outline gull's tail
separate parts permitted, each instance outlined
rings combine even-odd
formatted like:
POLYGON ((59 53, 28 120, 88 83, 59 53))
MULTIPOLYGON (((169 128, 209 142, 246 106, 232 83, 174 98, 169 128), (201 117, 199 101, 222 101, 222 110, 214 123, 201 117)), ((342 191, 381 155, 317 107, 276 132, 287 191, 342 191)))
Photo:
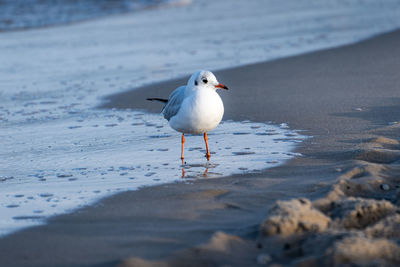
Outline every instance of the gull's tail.
POLYGON ((164 103, 168 103, 168 99, 156 98, 148 98, 145 100, 154 101, 158 101, 164 103))

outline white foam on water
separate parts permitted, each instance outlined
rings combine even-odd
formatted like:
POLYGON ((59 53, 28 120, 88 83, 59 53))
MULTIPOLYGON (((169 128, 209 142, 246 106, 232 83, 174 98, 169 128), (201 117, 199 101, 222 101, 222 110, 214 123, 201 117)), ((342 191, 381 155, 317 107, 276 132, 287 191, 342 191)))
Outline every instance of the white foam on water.
MULTIPOLYGON (((219 69, 268 60, 351 43, 400 27, 400 1, 344 0, 327 1, 311 0, 271 1, 257 0, 251 1, 195 0, 190 6, 156 9, 59 27, 52 27, 26 31, 0 33, 0 209, 0 234, 6 234, 25 227, 42 223, 50 216, 70 211, 122 190, 133 190, 140 187, 181 180, 182 168, 179 161, 180 136, 170 129, 160 115, 139 114, 135 111, 94 110, 104 96, 150 83, 190 74, 199 69, 219 69)), ((201 136, 187 136, 185 176, 190 179, 253 172, 277 165, 294 156, 291 152, 302 137, 290 130, 283 121, 281 127, 257 123, 225 122, 209 135, 213 161, 206 165, 201 136)))
POLYGON ((278 165, 297 154, 291 152, 297 142, 301 142, 305 137, 284 127, 280 127, 262 123, 224 121, 217 129, 209 133, 209 140, 212 157, 208 163, 205 157, 203 136, 186 136, 185 157, 186 163, 182 166, 180 158, 180 135, 171 129, 161 115, 148 114, 135 111, 94 111, 61 120, 36 122, 32 123, 22 132, 19 125, 10 126, 0 133, 0 137, 2 149, 0 153, 0 165, 5 166, 0 177, 0 234, 6 234, 24 227, 44 223, 47 217, 74 210, 118 191, 136 190, 140 187, 193 179, 219 177, 239 173, 259 172, 266 168, 278 165))

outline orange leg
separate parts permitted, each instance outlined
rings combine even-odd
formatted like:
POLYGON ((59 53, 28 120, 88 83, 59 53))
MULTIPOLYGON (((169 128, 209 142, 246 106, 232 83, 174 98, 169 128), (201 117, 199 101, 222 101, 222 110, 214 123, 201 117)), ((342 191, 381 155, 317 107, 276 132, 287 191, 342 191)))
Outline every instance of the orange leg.
POLYGON ((184 135, 182 132, 181 144, 182 142, 181 151, 181 156, 182 164, 184 164, 184 146, 185 140, 184 135))
POLYGON ((206 146, 206 157, 209 162, 210 156, 211 156, 209 151, 208 140, 207 133, 205 132, 204 134, 204 138, 206 146))
POLYGON ((208 177, 208 169, 207 167, 203 174, 203 177, 208 177))

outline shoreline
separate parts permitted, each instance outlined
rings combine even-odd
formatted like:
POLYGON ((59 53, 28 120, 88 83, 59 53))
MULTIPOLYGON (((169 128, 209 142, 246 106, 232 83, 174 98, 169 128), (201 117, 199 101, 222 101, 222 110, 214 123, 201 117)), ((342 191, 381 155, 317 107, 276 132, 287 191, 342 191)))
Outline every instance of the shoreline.
MULTIPOLYGON (((221 234, 214 235, 221 231, 245 240, 241 247, 245 247, 241 255, 241 264, 256 264, 254 256, 258 253, 251 244, 255 244, 261 223, 277 200, 302 197, 314 200, 324 197, 330 191, 340 175, 354 167, 354 161, 368 140, 376 136, 373 129, 382 129, 380 135, 390 138, 398 138, 396 131, 385 129, 400 118, 400 94, 397 86, 400 82, 397 72, 399 65, 400 30, 356 44, 283 59, 215 72, 219 80, 224 81, 231 90, 221 95, 225 105, 225 119, 285 122, 292 128, 306 130, 305 134, 314 136, 299 145, 295 151, 303 154, 283 165, 260 174, 238 175, 223 178, 198 180, 190 184, 169 184, 119 194, 104 200, 92 207, 85 208, 74 213, 50 219, 48 225, 31 228, 0 239, 1 264, 49 266, 54 265, 111 265, 132 257, 156 260, 170 257, 164 264, 178 261, 182 265, 185 261, 185 256, 194 252, 189 249, 210 241, 207 252, 217 254, 216 258, 208 259, 221 263, 231 261, 219 254, 215 242, 221 239, 223 244, 232 240, 221 234)), ((102 107, 146 109, 153 112, 161 107, 141 100, 147 97, 165 97, 183 80, 173 80, 126 92, 110 98, 112 102, 102 107)), ((136 258, 126 261, 127 265, 140 261, 136 258)), ((197 264, 207 260, 200 258, 195 258, 197 264)))

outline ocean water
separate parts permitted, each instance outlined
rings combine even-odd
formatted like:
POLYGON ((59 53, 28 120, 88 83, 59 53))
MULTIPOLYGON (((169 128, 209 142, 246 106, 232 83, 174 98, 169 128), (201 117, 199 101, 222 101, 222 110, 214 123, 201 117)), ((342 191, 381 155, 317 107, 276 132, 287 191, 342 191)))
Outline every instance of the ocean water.
POLYGON ((0 0, 0 31, 7 31, 28 29, 40 27, 52 26, 65 24, 100 18, 106 16, 138 11, 148 8, 154 8, 181 2, 176 0, 0 0))
POLYGON ((219 69, 274 59, 356 42, 380 33, 397 29, 400 25, 400 1, 345 0, 319 1, 315 0, 261 1, 194 0, 181 2, 179 6, 166 6, 110 16, 103 16, 99 19, 52 27, 16 31, 10 30, 0 33, 0 214, 0 234, 4 235, 25 227, 44 223, 49 216, 68 212, 120 191, 134 190, 144 186, 174 182, 189 182, 193 179, 205 179, 240 173, 257 172, 280 164, 297 155, 292 153, 298 143, 307 138, 284 122, 242 122, 226 121, 210 134, 210 147, 214 153, 209 164, 204 157, 204 147, 201 136, 188 136, 186 146, 186 164, 182 166, 179 160, 180 135, 171 130, 160 114, 149 114, 133 110, 102 110, 95 108, 104 100, 104 96, 147 84, 190 74, 199 69, 219 69))

